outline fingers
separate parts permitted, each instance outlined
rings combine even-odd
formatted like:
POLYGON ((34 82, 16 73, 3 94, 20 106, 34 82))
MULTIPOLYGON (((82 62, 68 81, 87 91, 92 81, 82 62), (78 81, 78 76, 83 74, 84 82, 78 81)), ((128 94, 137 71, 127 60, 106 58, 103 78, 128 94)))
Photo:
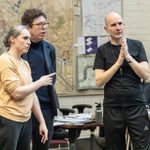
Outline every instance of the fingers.
POLYGON ((52 78, 52 76, 56 75, 56 71, 55 73, 48 74, 47 76, 51 78, 52 78))
POLYGON ((122 48, 124 51, 124 57, 126 58, 130 56, 128 49, 128 46, 126 38, 125 40, 124 38, 122 44, 122 48))
POLYGON ((125 38, 121 40, 121 44, 125 51, 126 50, 128 49, 127 41, 125 38))
POLYGON ((56 75, 56 72, 49 74, 50 77, 56 75))
POLYGON ((52 78, 55 74, 56 76, 56 72, 52 73, 47 76, 50 78, 50 85, 52 85, 53 78, 52 78))
POLYGON ((41 143, 45 143, 48 139, 47 133, 42 132, 44 133, 41 134, 42 138, 41 139, 41 143))
POLYGON ((46 75, 46 77, 48 80, 49 85, 52 85, 53 81, 52 83, 53 79, 52 76, 53 76, 57 73, 51 73, 53 74, 46 75))
POLYGON ((48 139, 43 136, 42 135, 41 142, 42 143, 44 144, 48 139))
POLYGON ((55 73, 50 73, 52 74, 45 75, 40 78, 40 81, 42 81, 42 86, 53 85, 53 77, 51 77, 57 74, 55 73))
POLYGON ((45 143, 48 139, 48 132, 45 122, 44 122, 40 124, 39 129, 39 133, 41 136, 41 143, 45 143))
POLYGON ((120 43, 126 43, 126 38, 122 37, 120 40, 120 43))
POLYGON ((121 47, 119 56, 117 61, 120 66, 123 64, 125 57, 125 52, 123 48, 124 47, 121 47))

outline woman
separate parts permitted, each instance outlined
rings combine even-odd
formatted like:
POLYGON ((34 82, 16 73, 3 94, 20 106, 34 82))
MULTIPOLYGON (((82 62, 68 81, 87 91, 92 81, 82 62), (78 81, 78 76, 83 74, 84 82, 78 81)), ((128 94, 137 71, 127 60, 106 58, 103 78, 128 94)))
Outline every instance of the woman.
POLYGON ((7 48, 8 46, 8 51, 4 53, 0 56, 0 114, 0 149, 5 150, 30 150, 31 130, 32 125, 30 117, 31 117, 31 112, 32 110, 40 124, 39 128, 39 132, 41 136, 41 142, 45 142, 47 139, 47 135, 48 133, 46 125, 40 109, 37 97, 35 91, 39 88, 43 86, 52 85, 52 79, 51 75, 42 76, 38 81, 32 82, 31 73, 30 67, 26 61, 21 58, 21 54, 27 53, 31 43, 30 40, 30 34, 26 27, 22 25, 17 25, 19 26, 12 27, 5 37, 4 43, 7 48))

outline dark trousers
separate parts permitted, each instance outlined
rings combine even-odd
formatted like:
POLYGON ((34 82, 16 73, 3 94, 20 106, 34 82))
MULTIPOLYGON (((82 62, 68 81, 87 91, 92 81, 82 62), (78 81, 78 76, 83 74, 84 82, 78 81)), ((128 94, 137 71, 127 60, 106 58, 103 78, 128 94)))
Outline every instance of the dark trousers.
POLYGON ((33 114, 32 115, 32 131, 33 129, 32 134, 32 150, 48 150, 50 141, 51 137, 52 139, 53 129, 53 121, 54 117, 53 113, 51 109, 43 109, 42 112, 44 118, 48 129, 48 138, 49 140, 44 143, 46 144, 41 143, 41 136, 39 134, 39 124, 37 120, 33 114))
POLYGON ((0 116, 0 149, 3 150, 30 150, 31 133, 32 125, 31 119, 30 119, 26 122, 22 123, 13 121, 0 116))
POLYGON ((150 138, 149 125, 148 114, 145 106, 141 106, 115 107, 106 107, 105 105, 104 110, 104 121, 106 142, 107 150, 125 150, 125 133, 127 126, 130 135, 134 150, 150 150, 150 138))

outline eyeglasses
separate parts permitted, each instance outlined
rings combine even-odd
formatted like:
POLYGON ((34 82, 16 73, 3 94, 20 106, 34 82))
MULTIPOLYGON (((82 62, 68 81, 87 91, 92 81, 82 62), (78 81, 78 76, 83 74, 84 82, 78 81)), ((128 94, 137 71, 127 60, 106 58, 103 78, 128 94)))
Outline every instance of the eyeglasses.
POLYGON ((38 22, 40 23, 31 24, 33 25, 31 26, 36 25, 40 28, 45 27, 43 26, 48 27, 49 23, 50 22, 38 22))

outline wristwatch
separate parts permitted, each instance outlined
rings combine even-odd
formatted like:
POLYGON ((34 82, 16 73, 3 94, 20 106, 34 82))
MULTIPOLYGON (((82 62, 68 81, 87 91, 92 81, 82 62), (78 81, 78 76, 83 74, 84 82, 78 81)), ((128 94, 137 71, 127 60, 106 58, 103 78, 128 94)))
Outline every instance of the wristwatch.
POLYGON ((131 57, 129 57, 126 59, 127 63, 132 63, 133 62, 133 58, 131 57))

